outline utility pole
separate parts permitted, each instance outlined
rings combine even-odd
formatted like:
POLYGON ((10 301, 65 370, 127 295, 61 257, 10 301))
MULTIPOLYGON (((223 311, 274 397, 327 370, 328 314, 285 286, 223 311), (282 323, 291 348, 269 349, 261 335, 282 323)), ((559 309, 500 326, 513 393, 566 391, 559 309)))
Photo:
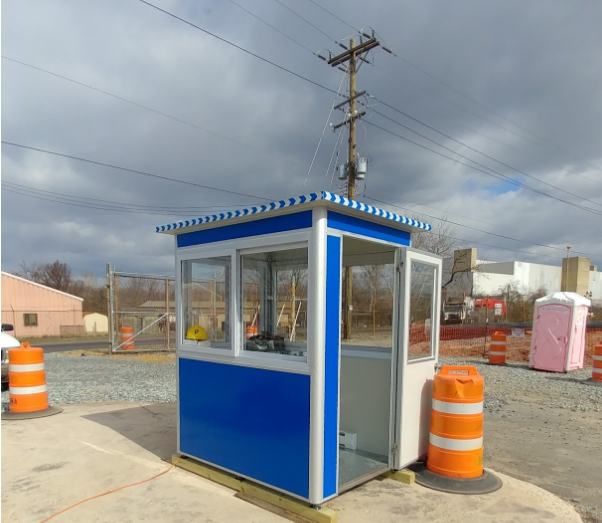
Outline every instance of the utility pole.
MULTIPOLYGON (((349 103, 349 110, 347 118, 342 122, 333 126, 334 130, 345 125, 349 125, 349 131, 347 173, 347 197, 355 200, 356 190, 356 126, 355 122, 367 113, 364 111, 357 113, 357 97, 365 95, 365 90, 358 94, 356 86, 357 60, 369 62, 361 56, 381 44, 376 38, 372 37, 355 45, 355 39, 350 39, 349 49, 327 61, 333 67, 339 67, 348 61, 347 71, 349 75, 349 99, 334 108, 339 108, 349 103)), ((343 338, 348 340, 351 336, 352 304, 352 290, 353 278, 352 267, 345 267, 345 291, 343 297, 343 338)))

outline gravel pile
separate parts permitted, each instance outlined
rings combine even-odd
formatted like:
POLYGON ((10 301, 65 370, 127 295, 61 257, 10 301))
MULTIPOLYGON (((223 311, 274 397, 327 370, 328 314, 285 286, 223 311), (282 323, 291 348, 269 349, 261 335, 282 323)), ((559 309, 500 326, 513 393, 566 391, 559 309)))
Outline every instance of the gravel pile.
POLYGON ((538 404, 550 407, 584 412, 589 411, 602 412, 602 386, 586 385, 582 382, 591 377, 591 368, 565 373, 553 373, 530 370, 526 364, 510 362, 508 366, 493 366, 477 360, 463 360, 456 358, 440 358, 440 364, 469 365, 474 365, 485 379, 485 396, 484 409, 490 411, 500 410, 506 403, 508 399, 525 402, 532 403, 536 400, 538 404))
MULTIPOLYGON (((86 356, 82 357, 63 356, 59 354, 50 353, 45 355, 45 365, 49 395, 49 402, 54 405, 107 401, 166 402, 176 401, 176 364, 164 363, 157 363, 86 356)), ((8 410, 9 392, 2 392, 2 410, 8 410)))

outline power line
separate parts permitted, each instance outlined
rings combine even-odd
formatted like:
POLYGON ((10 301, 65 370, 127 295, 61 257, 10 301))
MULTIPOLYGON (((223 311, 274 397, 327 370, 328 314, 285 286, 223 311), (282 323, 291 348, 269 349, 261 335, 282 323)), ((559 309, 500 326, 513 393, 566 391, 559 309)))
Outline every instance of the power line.
MULTIPOLYGON (((531 245, 560 251, 564 253, 567 250, 563 247, 556 247, 526 240, 523 240, 497 233, 490 232, 485 230, 469 226, 449 220, 444 220, 449 223, 458 226, 478 232, 505 239, 523 243, 531 245)), ((365 197, 377 202, 408 211, 413 212, 420 212, 413 209, 394 204, 368 196, 365 197)), ((600 257, 602 254, 594 254, 585 252, 575 251, 575 253, 594 257, 600 257)), ((441 220, 441 218, 421 212, 419 213, 423 215, 436 220, 441 220)))
MULTIPOLYGON (((187 121, 120 96, 73 79, 53 72, 3 55, 2 58, 13 62, 62 79, 98 92, 144 109, 173 120, 195 128, 229 141, 261 152, 269 155, 275 157, 272 153, 269 152, 220 134, 187 121)), ((419 123, 471 149, 471 147, 441 132, 425 123, 390 105, 385 102, 379 100, 382 104, 419 123)), ((400 122, 394 122, 414 133, 415 131, 399 123, 400 122)), ((559 190, 575 196, 580 197, 562 189, 558 188, 559 190)), ((382 113, 375 111, 378 114, 386 118, 382 113)), ((598 203, 590 200, 586 200, 599 205, 598 203)), ((552 185, 542 181, 542 183, 556 187, 552 185)), ((473 149, 481 154, 486 155, 475 149, 473 149)), ((506 165, 503 162, 497 162, 506 165)), ((328 89, 326 86, 321 87, 328 89)), ((541 181, 537 178, 533 177, 535 179, 541 181)))
POLYGON ((220 138, 257 151, 275 158, 279 158, 272 153, 216 132, 188 121, 172 115, 115 94, 57 73, 26 63, 4 55, 2 55, 2 58, 21 65, 47 74, 103 94, 135 106, 175 121, 202 131, 220 138))
POLYGON ((602 212, 571 202, 539 190, 504 175, 465 156, 460 154, 429 138, 427 139, 443 148, 476 164, 483 166, 486 170, 471 165, 454 158, 400 135, 369 121, 365 121, 365 123, 379 129, 400 139, 417 146, 432 153, 466 166, 472 169, 493 177, 523 188, 530 190, 534 192, 565 203, 574 207, 584 210, 593 214, 602 216, 602 212))
POLYGON ((2 144, 43 153, 47 154, 79 161, 132 173, 172 182, 180 183, 205 189, 213 190, 230 194, 255 198, 265 201, 272 201, 268 198, 246 193, 229 190, 189 181, 178 179, 156 174, 120 166, 103 162, 66 154, 8 141, 2 140, 2 144))
MULTIPOLYGON (((458 94, 464 98, 485 109, 525 132, 542 144, 567 154, 575 160, 590 166, 598 170, 602 170, 602 167, 587 161, 581 160, 572 152, 542 137, 520 125, 483 103, 456 88, 432 74, 406 59, 394 53, 393 56, 403 62, 427 76, 433 80, 458 94)), ((515 132, 500 125, 499 127, 515 134, 515 132)))
MULTIPOLYGON (((75 201, 81 203, 86 203, 94 205, 114 205, 117 210, 124 209, 142 211, 148 210, 151 211, 173 211, 193 213, 210 209, 223 209, 224 205, 194 206, 163 206, 134 204, 129 202, 123 202, 62 193, 42 189, 18 183, 3 179, 1 183, 4 188, 37 193, 43 196, 54 197, 58 197, 75 201)), ((233 208, 238 207, 246 207, 257 204, 257 202, 251 202, 243 204, 239 204, 228 206, 233 208)))
POLYGON ((317 145, 311 162, 304 182, 304 187, 308 180, 314 163, 324 136, 325 132, 334 109, 345 78, 345 73, 341 80, 337 93, 331 107, 323 128, 323 130, 317 145))
POLYGON ((353 30, 359 32, 359 30, 344 20, 315 1, 313 0, 307 0, 319 8, 332 16, 353 30))
POLYGON ((145 0, 138 0, 138 1, 163 13, 186 24, 235 48, 277 68, 305 81, 330 92, 334 94, 337 94, 335 90, 325 86, 290 70, 249 50, 215 34, 191 22, 157 6, 145 0))
POLYGON ((305 22, 330 40, 339 45, 343 47, 343 45, 338 42, 331 36, 322 30, 314 24, 305 18, 285 4, 280 0, 273 0, 293 14, 305 22))
MULTIPOLYGON (((442 97, 437 94, 426 91, 414 84, 414 89, 422 94, 426 92, 427 94, 459 109, 477 118, 482 121, 493 125, 503 130, 507 129, 484 117, 451 100, 442 97)), ((492 137, 478 130, 458 122, 454 122, 454 126, 463 128, 468 131, 507 148, 511 149, 515 151, 522 152, 520 148, 492 137)), ((372 66, 381 71, 389 75, 402 81, 405 86, 409 84, 408 80, 393 72, 385 68, 373 63, 372 66)), ((602 181, 596 180, 573 170, 563 167, 558 170, 578 176, 592 182, 602 185, 602 181)), ((511 133, 521 138, 523 137, 515 133, 511 133)))
MULTIPOLYGON (((399 109, 385 102, 374 97, 373 98, 384 105, 413 121, 443 136, 448 139, 453 141, 501 165, 517 172, 560 191, 588 202, 596 205, 602 207, 600 203, 593 201, 544 181, 493 157, 461 141, 456 139, 449 135, 435 128, 399 109)), ((373 108, 373 112, 406 129, 442 147, 445 147, 440 144, 404 125, 378 111, 373 108)), ((474 162, 478 165, 485 167, 481 164, 474 162)), ((453 152, 453 150, 447 149, 453 152)))
MULTIPOLYGON (((53 196, 44 196, 37 193, 8 187, 5 186, 3 181, 3 190, 8 192, 41 200, 84 208, 102 210, 113 212, 122 212, 140 214, 179 216, 184 216, 184 214, 177 212, 143 210, 129 209, 98 204, 80 202, 64 198, 53 196)), ((191 215, 188 212, 186 216, 191 215)))
MULTIPOLYGON (((602 207, 602 204, 565 190, 542 180, 519 169, 513 167, 464 143, 404 112, 385 102, 373 97, 371 97, 393 110, 447 138, 460 144, 506 167, 558 190, 565 193, 602 207)), ((414 133, 442 147, 446 148, 440 144, 404 125, 391 119, 378 111, 373 111, 384 117, 414 133)), ((352 28, 352 26, 329 11, 313 0, 308 0, 352 28)), ((315 26, 284 4, 279 0, 274 0, 299 17, 313 27, 315 26)), ((489 170, 490 168, 472 160, 466 156, 460 155, 468 160, 489 170)), ((279 30, 255 15, 252 15, 279 32, 279 30)), ((498 173, 509 181, 514 179, 498 173)), ((459 154, 450 149, 446 149, 455 154, 459 154)), ((526 188, 531 188, 525 184, 521 185, 526 188)), ((581 206, 585 209, 589 208, 581 206)), ((542 192, 541 194, 547 194, 542 192)))
POLYGON ((263 23, 277 32, 297 45, 311 53, 313 56, 316 53, 289 35, 247 9, 238 3, 233 0, 227 0, 231 3, 235 5, 247 13, 263 23))
MULTIPOLYGON (((572 152, 558 145, 551 142, 511 120, 487 105, 479 101, 429 72, 396 53, 391 52, 394 57, 425 75, 436 82, 475 104, 483 108, 525 132, 548 146, 561 151, 569 155, 574 159, 592 167, 598 170, 602 170, 602 167, 588 161, 581 160, 572 152)), ((349 27, 355 30, 355 27, 324 7, 314 0, 308 0, 312 3, 349 27)), ((519 134, 500 125, 495 123, 499 127, 515 134, 519 134)))
MULTIPOLYGON (((505 250, 514 252, 523 253, 536 256, 551 258, 558 260, 560 256, 555 256, 547 254, 539 253, 532 252, 519 249, 514 249, 485 243, 472 240, 449 236, 449 238, 455 240, 465 242, 468 244, 475 244, 490 247, 496 249, 505 250)), ((367 196, 367 198, 382 204, 388 205, 395 208, 406 209, 406 208, 378 199, 367 196)), ((559 249, 563 251, 566 249, 559 249)), ((485 231, 479 231, 482 232, 487 232, 485 231)))

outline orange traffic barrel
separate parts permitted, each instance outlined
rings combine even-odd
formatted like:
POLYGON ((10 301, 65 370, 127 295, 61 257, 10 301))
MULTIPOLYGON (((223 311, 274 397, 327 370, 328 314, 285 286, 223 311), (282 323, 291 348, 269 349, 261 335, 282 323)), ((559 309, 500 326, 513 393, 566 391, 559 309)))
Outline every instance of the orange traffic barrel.
POLYGON ((133 335, 133 327, 125 325, 121 330, 121 349, 126 350, 134 350, 135 348, 134 340, 133 335))
POLYGON ((489 364, 493 364, 502 365, 506 363, 506 347, 507 339, 506 334, 497 330, 492 336, 490 345, 489 356, 489 364))
POLYGON ((13 413, 24 413, 40 411, 49 408, 44 361, 43 349, 31 347, 28 342, 23 342, 20 348, 9 349, 9 384, 10 398, 9 411, 13 413))
POLYGON ((447 365, 442 367, 439 373, 434 377, 432 406, 427 463, 427 469, 433 473, 452 478, 477 478, 483 475, 483 403, 484 379, 474 366, 461 366, 447 365))
POLYGON ((257 336, 258 332, 258 331, 257 327, 253 325, 250 325, 246 327, 246 338, 249 339, 255 336, 257 336))
POLYGON ((593 360, 592 379, 593 381, 602 382, 602 343, 595 346, 593 360))

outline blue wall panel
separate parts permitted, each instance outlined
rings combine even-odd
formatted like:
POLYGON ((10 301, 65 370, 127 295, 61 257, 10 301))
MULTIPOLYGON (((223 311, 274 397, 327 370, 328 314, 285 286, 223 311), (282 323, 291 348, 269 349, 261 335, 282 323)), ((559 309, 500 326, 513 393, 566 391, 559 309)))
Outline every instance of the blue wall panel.
POLYGON ((339 385, 339 354, 340 332, 341 260, 341 238, 334 236, 327 236, 326 305, 325 358, 324 450, 323 495, 326 498, 336 493, 338 480, 337 471, 338 449, 338 407, 339 385))
POLYGON ((327 216, 328 227, 373 238, 396 243, 403 245, 410 245, 410 233, 377 223, 332 211, 328 211, 327 216))
POLYGON ((309 496, 309 427, 310 405, 310 376, 186 359, 179 359, 179 370, 180 448, 182 452, 305 498, 309 496))
POLYGON ((177 243, 178 247, 185 247, 259 235, 290 231, 300 229, 312 227, 312 211, 308 210, 295 213, 263 219, 252 220, 241 223, 192 232, 185 233, 177 235, 177 243))

